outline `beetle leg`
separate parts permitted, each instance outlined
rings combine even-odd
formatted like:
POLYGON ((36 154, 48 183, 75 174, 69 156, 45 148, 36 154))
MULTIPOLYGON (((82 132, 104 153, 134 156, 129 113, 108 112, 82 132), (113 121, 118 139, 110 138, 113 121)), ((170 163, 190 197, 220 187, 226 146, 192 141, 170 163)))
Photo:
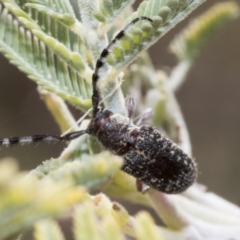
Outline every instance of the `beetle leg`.
POLYGON ((138 126, 142 125, 143 123, 152 117, 153 113, 152 109, 151 108, 147 108, 146 110, 135 119, 134 118, 134 123, 138 126))
POLYGON ((150 187, 147 185, 143 183, 138 179, 136 179, 136 187, 138 191, 143 193, 143 194, 147 192, 150 187))
POLYGON ((132 119, 132 118, 136 110, 136 102, 134 98, 132 97, 127 97, 125 101, 126 106, 128 113, 128 117, 130 120, 131 123, 132 119))

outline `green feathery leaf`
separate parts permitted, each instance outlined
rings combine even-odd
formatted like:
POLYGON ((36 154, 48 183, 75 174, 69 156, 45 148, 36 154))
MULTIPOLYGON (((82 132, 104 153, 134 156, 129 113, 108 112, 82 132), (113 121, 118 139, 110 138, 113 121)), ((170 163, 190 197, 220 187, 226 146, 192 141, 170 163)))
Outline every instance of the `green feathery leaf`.
MULTIPOLYGON (((99 32, 99 22, 92 16, 100 9, 111 19, 115 14, 109 15, 111 9, 122 11, 132 1, 119 1, 103 0, 99 5, 97 0, 91 2, 84 0, 79 0, 80 18, 82 22, 78 21, 72 8, 68 1, 57 0, 45 1, 43 0, 27 2, 27 0, 18 1, 10 0, 2 0, 9 11, 16 16, 19 20, 30 32, 26 31, 20 24, 9 17, 10 13, 0 14, 7 24, 11 26, 17 34, 20 27, 23 41, 19 44, 27 43, 28 55, 31 55, 31 62, 28 63, 29 67, 19 60, 22 48, 20 45, 17 52, 12 45, 11 47, 15 54, 15 58, 12 62, 45 89, 55 93, 85 111, 91 106, 91 89, 92 61, 98 57, 103 48, 104 44, 103 40, 106 32, 99 32), (36 64, 35 54, 31 53, 34 49, 38 54, 38 63, 36 64), (35 64, 38 68, 34 69, 35 64)), ((147 16, 151 18, 153 22, 142 21, 136 24, 126 31, 124 37, 120 40, 110 49, 110 53, 107 58, 105 66, 100 72, 100 78, 99 87, 104 97, 113 89, 116 88, 119 83, 115 80, 120 71, 130 63, 142 50, 147 48, 156 41, 171 28, 205 0, 182 0, 178 1, 174 0, 162 1, 150 0, 142 2, 137 10, 126 22, 130 21, 136 17, 147 16)), ((105 100, 106 107, 123 112, 123 97, 121 91, 116 91, 114 97, 105 100)), ((6 42, 4 39, 5 32, 3 30, 2 45, 5 45, 0 49, 5 49, 6 42)), ((13 54, 3 50, 8 58, 13 54)))
POLYGON ((225 24, 239 16, 240 11, 237 2, 224 2, 216 4, 205 13, 200 16, 192 21, 174 40, 171 44, 170 47, 173 53, 181 60, 186 59, 191 59, 195 58, 212 36, 214 36, 225 24))
POLYGON ((72 162, 65 162, 60 159, 53 159, 46 161, 30 173, 40 179, 45 177, 49 177, 55 181, 59 181, 62 179, 68 180, 74 184, 80 185, 90 189, 100 185, 108 181, 120 167, 121 163, 121 157, 111 155, 109 152, 104 152, 93 156, 83 156, 79 159, 72 162))
POLYGON ((205 0, 169 0, 165 1, 153 0, 143 1, 135 12, 125 21, 125 25, 134 19, 138 17, 145 16, 150 18, 154 21, 151 24, 147 21, 140 21, 133 26, 127 31, 127 35, 111 48, 111 54, 107 58, 107 64, 114 66, 114 71, 107 74, 112 78, 116 76, 117 72, 134 60, 139 53, 144 49, 148 48, 167 32, 194 10, 198 6, 205 0), (127 44, 127 51, 125 51, 125 45, 121 43, 125 40, 132 42, 133 40, 133 47, 130 52, 127 44))
POLYGON ((234 2, 225 2, 216 4, 200 16, 195 19, 183 30, 179 33, 171 43, 170 46, 171 51, 176 55, 179 61, 176 67, 172 71, 169 79, 170 87, 173 91, 177 90, 185 80, 186 76, 192 65, 195 59, 199 54, 210 39, 215 35, 229 22, 239 16, 239 12, 240 13, 238 4, 234 2))
MULTIPOLYGON (((140 240, 144 240, 149 238, 149 239, 153 240, 157 240, 159 239, 159 235, 157 229, 154 225, 154 222, 152 218, 149 214, 145 212, 140 212, 136 217, 136 224, 135 224, 137 239, 140 240)), ((163 237, 162 235, 161 237, 163 237)))
POLYGON ((119 40, 111 47, 110 52, 106 59, 105 68, 100 71, 100 80, 105 80, 98 83, 104 97, 109 91, 108 85, 112 85, 120 71, 135 59, 139 55, 141 51, 148 48, 178 23, 182 20, 205 0, 178 0, 180 1, 172 0, 163 1, 155 0, 150 0, 148 1, 143 1, 138 8, 125 22, 124 26, 135 18, 145 16, 151 18, 154 22, 150 22, 145 20, 140 21, 129 28, 123 38, 119 40))
POLYGON ((51 220, 44 220, 37 223, 34 228, 34 234, 35 240, 65 240, 64 236, 58 224, 55 222, 51 220))
MULTIPOLYGON (((4 6, 3 4, 0 4, 0 51, 15 65, 39 85, 48 90, 60 96, 74 105, 84 110, 88 109, 91 105, 90 97, 91 95, 91 85, 83 79, 79 74, 80 66, 83 66, 80 55, 76 52, 71 52, 63 44, 59 43, 54 39, 45 35, 41 30, 34 30, 36 35, 46 42, 49 47, 48 47, 28 30, 24 28, 4 6)), ((22 21, 28 22, 30 26, 31 21, 28 21, 27 18, 23 18, 22 21)), ((33 28, 34 23, 28 28, 33 28)))
POLYGON ((7 159, 0 161, 0 193, 1 197, 0 206, 0 240, 9 239, 15 237, 22 232, 30 228, 38 220, 48 217, 55 217, 64 210, 67 209, 77 202, 78 202, 86 198, 86 193, 83 189, 70 187, 70 185, 67 181, 55 183, 46 179, 44 181, 40 181, 30 176, 26 177, 26 174, 21 174, 17 172, 17 164, 12 160, 7 159))
POLYGON ((94 211, 93 206, 91 206, 91 203, 86 203, 86 204, 76 207, 73 218, 74 218, 73 226, 75 238, 77 240, 87 240, 85 239, 92 240, 101 239, 99 235, 99 224, 97 218, 97 217, 94 211))
POLYGON ((99 7, 98 11, 93 12, 94 17, 100 22, 107 24, 111 23, 114 19, 118 17, 120 13, 134 2, 134 0, 99 0, 99 7))
POLYGON ((41 12, 57 20, 66 25, 70 26, 74 24, 76 19, 74 11, 72 7, 72 6, 68 0, 52 0, 48 1, 44 0, 31 0, 27 1, 24 1, 26 7, 33 8, 40 12, 41 12))

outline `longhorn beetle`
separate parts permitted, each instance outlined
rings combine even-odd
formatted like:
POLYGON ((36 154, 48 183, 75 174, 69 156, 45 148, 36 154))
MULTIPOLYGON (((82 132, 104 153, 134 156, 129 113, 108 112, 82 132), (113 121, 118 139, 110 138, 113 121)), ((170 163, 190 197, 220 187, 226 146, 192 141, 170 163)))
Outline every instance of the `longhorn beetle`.
POLYGON ((176 145, 165 137, 157 130, 150 126, 144 125, 140 126, 136 126, 130 119, 135 108, 135 104, 133 100, 127 101, 127 107, 130 117, 126 117, 99 106, 101 97, 97 84, 99 78, 99 71, 104 64, 104 60, 115 43, 122 38, 129 27, 140 20, 153 21, 147 17, 140 17, 135 19, 131 22, 122 30, 116 36, 102 52, 96 63, 95 71, 92 76, 92 82, 93 92, 92 96, 93 112, 92 118, 87 129, 70 133, 62 136, 48 135, 37 135, 25 137, 18 137, 4 138, 0 139, 0 145, 5 146, 12 146, 20 143, 25 144, 44 141, 50 142, 69 141, 77 138, 86 133, 95 137, 101 142, 104 147, 116 155, 122 156, 124 160, 122 170, 138 179, 141 182, 160 191, 167 193, 178 193, 185 190, 195 181, 197 170, 195 162, 176 145))

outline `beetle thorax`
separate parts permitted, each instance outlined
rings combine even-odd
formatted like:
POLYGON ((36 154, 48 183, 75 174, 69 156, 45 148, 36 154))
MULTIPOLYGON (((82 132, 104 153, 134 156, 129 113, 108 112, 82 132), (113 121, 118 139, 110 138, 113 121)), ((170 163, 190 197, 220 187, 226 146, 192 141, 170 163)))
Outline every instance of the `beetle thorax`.
POLYGON ((90 124, 89 128, 90 134, 96 137, 103 145, 107 149, 118 155, 123 155, 130 148, 134 145, 138 130, 138 127, 131 123, 130 119, 119 114, 115 114, 108 110, 103 110, 98 113, 96 117, 94 117, 90 124))

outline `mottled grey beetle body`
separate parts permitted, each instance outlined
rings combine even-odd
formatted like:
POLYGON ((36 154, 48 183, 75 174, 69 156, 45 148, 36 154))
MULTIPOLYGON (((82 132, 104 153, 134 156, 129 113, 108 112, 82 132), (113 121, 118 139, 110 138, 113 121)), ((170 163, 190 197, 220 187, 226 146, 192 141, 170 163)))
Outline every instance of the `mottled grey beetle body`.
POLYGON ((109 54, 112 47, 117 41, 124 37, 126 31, 134 24, 140 20, 145 20, 151 23, 153 22, 150 18, 142 16, 133 20, 122 30, 115 37, 101 53, 92 76, 92 82, 93 92, 92 96, 93 112, 91 123, 86 130, 75 131, 62 136, 42 134, 30 136, 5 138, 0 139, 0 146, 12 146, 18 144, 25 144, 41 142, 50 142, 71 141, 85 134, 89 134, 96 137, 102 143, 104 147, 112 152, 112 153, 123 157, 124 159, 122 170, 135 177, 142 182, 156 189, 166 193, 178 193, 185 190, 195 181, 197 168, 193 160, 186 155, 178 146, 163 136, 155 129, 149 126, 137 126, 132 123, 131 118, 134 112, 135 105, 133 100, 128 102, 127 107, 129 118, 114 113, 106 109, 100 108, 101 100, 101 95, 97 85, 100 78, 99 72, 105 63, 105 59, 109 54))
POLYGON ((96 116, 92 121, 89 127, 89 133, 97 138, 103 145, 107 149, 117 155, 123 156, 124 162, 122 170, 138 179, 142 182, 160 191, 167 193, 178 193, 187 189, 195 181, 196 175, 196 165, 192 159, 187 156, 178 146, 169 140, 152 127, 144 125, 139 127, 131 123, 128 118, 118 114, 114 114, 108 110, 98 111, 96 116))
POLYGON ((139 133, 136 139, 136 143, 133 149, 131 149, 124 157, 124 161, 123 170, 139 179, 144 183, 160 191, 167 193, 178 193, 183 191, 193 184, 196 178, 196 165, 193 160, 186 155, 179 147, 161 134, 155 129, 150 126, 140 126, 139 133))

